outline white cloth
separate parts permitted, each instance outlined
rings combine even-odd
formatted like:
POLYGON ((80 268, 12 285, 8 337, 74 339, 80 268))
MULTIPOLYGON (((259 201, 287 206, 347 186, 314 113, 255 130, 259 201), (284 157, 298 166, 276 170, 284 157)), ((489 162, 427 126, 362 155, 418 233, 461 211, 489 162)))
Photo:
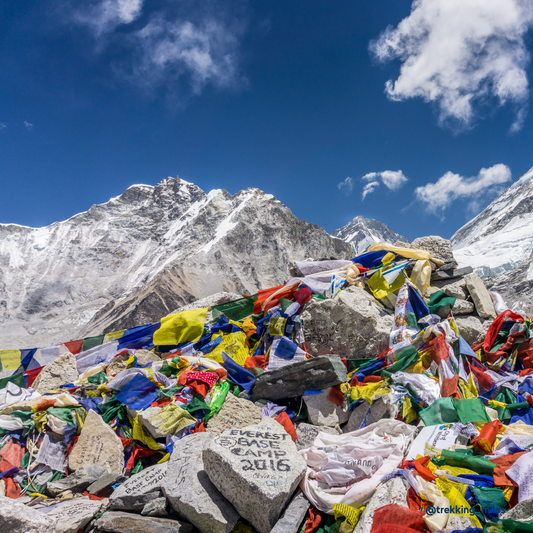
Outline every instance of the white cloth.
POLYGON ((506 471, 506 475, 518 484, 519 488, 518 498, 519 502, 525 501, 533 498, 533 452, 530 452, 523 455, 506 471))
POLYGON ((440 391, 440 387, 438 382, 423 374, 411 374, 403 372, 397 372, 392 374, 391 379, 396 383, 404 385, 410 384, 417 392, 417 397, 429 405, 441 397, 440 391))

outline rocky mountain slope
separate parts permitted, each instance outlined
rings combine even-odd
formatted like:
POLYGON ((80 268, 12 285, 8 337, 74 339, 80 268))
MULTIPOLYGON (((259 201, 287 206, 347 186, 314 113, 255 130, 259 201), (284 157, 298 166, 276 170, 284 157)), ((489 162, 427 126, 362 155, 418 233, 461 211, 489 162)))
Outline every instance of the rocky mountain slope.
POLYGON ((359 215, 343 227, 338 229, 333 232, 333 236, 341 239, 351 244, 356 254, 364 253, 368 247, 379 242, 387 242, 392 243, 399 241, 410 243, 408 239, 392 231, 388 226, 381 222, 373 219, 367 219, 359 215))
POLYGON ((195 185, 180 179, 167 178, 155 186, 134 185, 119 196, 63 221, 39 229, 9 224, 0 226, 0 348, 34 347, 133 326, 156 320, 180 306, 217 292, 252 293, 261 288, 277 285, 290 277, 288 269, 291 261, 326 257, 349 258, 353 253, 350 245, 332 237, 322 228, 298 219, 289 209, 271 195, 252 188, 233 195, 222 189, 206 193, 195 185))

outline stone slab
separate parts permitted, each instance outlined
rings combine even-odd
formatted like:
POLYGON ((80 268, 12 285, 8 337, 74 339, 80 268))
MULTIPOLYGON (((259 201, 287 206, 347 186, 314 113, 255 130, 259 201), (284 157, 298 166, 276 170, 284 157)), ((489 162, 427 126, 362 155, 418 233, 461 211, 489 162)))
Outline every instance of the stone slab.
POLYGON ((466 286, 472 298, 479 317, 487 319, 490 318, 494 318, 497 316, 492 299, 488 291, 480 277, 473 273, 466 276, 465 279, 466 286))
POLYGON ((108 472, 105 467, 98 465, 88 465, 79 468, 76 472, 68 476, 57 481, 51 482, 47 484, 46 491, 50 496, 54 497, 67 490, 70 490, 74 493, 83 492, 100 477, 108 472))
POLYGON ((165 495, 174 510, 194 525, 202 533, 229 533, 234 527, 239 519, 239 515, 230 502, 224 497, 210 480, 205 470, 202 456, 203 452, 212 442, 214 438, 208 431, 187 436, 175 443, 172 455, 168 463, 168 473, 162 488, 165 495))
POLYGON ((431 281, 447 280, 461 277, 465 276, 473 272, 472 267, 463 267, 455 269, 444 271, 436 271, 432 273, 431 277, 431 281))
POLYGON ((331 389, 329 388, 322 393, 302 396, 307 408, 309 421, 314 425, 334 427, 343 424, 348 421, 350 414, 346 399, 341 406, 327 400, 331 389))
POLYGON ((159 490, 142 494, 122 495, 111 498, 108 508, 112 510, 123 511, 141 512, 145 507, 154 501, 162 497, 162 492, 159 490))
POLYGON ((113 533, 194 533, 194 527, 190 524, 176 520, 143 516, 124 512, 109 511, 105 513, 96 521, 97 531, 113 533))
POLYGON ((150 516, 163 517, 168 516, 167 505, 167 499, 163 496, 164 497, 157 498, 146 504, 141 512, 141 516, 150 516))
POLYGON ((339 433, 336 428, 332 428, 325 426, 317 426, 303 422, 296 427, 297 439, 295 442, 298 451, 304 449, 308 448, 312 446, 314 441, 318 434, 322 432, 334 435, 338 435, 339 433))
POLYGON ((56 533, 76 533, 87 525, 107 504, 107 500, 90 500, 89 497, 81 497, 66 502, 48 512, 46 516, 57 520, 56 533))
POLYGON ((110 504, 115 499, 125 496, 138 496, 154 492, 160 490, 167 473, 168 467, 168 462, 151 466, 132 476, 115 490, 110 498, 110 504))
POLYGON ((270 533, 299 533, 301 525, 310 506, 310 502, 299 489, 298 490, 290 503, 270 533))
POLYGON ((44 514, 21 503, 16 500, 6 497, 0 497, 0 532, 5 533, 55 533, 56 520, 52 518, 47 518, 44 514))
POLYGON ((306 463, 298 452, 295 445, 282 426, 266 416, 261 422, 241 429, 228 430, 213 440, 203 452, 204 467, 211 481, 217 488, 233 505, 239 514, 245 519, 260 533, 269 533, 277 521, 281 512, 296 489, 306 470, 306 463))
POLYGON ((106 473, 90 485, 88 486, 87 491, 89 494, 94 495, 101 497, 108 496, 113 491, 112 486, 118 483, 123 483, 127 478, 123 474, 119 473, 106 473))
POLYGON ((275 401, 280 399, 293 398, 299 396, 308 390, 321 390, 345 382, 347 378, 346 368, 338 356, 323 356, 285 366, 275 370, 264 373, 257 377, 251 396, 252 401, 263 399, 275 401))
POLYGON ((70 354, 66 354, 60 356, 48 363, 38 375, 33 383, 32 387, 40 393, 43 394, 50 391, 59 389, 61 385, 74 382, 78 379, 79 375, 77 368, 75 355, 70 354))
POLYGON ((238 428, 245 427, 251 424, 261 421, 261 409, 248 400, 242 398, 238 398, 229 392, 220 411, 207 422, 207 430, 214 435, 218 435, 231 428, 238 428))

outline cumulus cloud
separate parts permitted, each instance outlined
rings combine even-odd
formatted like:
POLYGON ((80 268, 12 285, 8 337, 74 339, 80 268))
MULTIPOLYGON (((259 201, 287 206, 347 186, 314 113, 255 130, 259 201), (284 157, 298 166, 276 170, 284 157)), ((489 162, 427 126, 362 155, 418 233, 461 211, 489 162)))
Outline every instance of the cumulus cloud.
POLYGON ((436 183, 429 183, 415 189, 415 197, 423 203, 430 212, 442 212, 456 200, 462 198, 470 199, 469 210, 478 211, 482 199, 499 192, 502 185, 508 183, 511 179, 511 171, 505 164, 497 164, 489 168, 482 168, 477 176, 467 178, 460 175, 448 172, 438 179, 436 183))
POLYGON ((402 64, 398 79, 387 81, 385 91, 389 99, 397 101, 419 97, 438 106, 440 123, 462 128, 469 127, 475 118, 476 109, 480 104, 495 101, 500 105, 512 104, 516 114, 511 130, 515 131, 521 128, 526 115, 529 90, 526 72, 530 59, 524 40, 526 34, 533 24, 533 0, 414 0, 410 15, 401 21, 396 28, 389 27, 374 41, 370 43, 370 51, 378 61, 400 60, 402 64))
POLYGON ((125 24, 129 24, 135 20, 140 16, 143 4, 143 0, 98 0, 100 1, 83 3, 76 8, 72 14, 73 20, 77 23, 88 26, 97 36, 113 31, 119 26, 125 24))
POLYGON ((351 177, 347 177, 346 179, 338 183, 337 186, 339 190, 343 190, 347 193, 345 194, 350 194, 353 190, 353 180, 351 177))
POLYGON ((367 195, 371 193, 382 183, 389 189, 395 191, 408 181, 408 180, 401 170, 395 171, 386 170, 381 172, 374 172, 368 173, 361 178, 362 182, 367 182, 363 189, 362 197, 363 201, 367 195))

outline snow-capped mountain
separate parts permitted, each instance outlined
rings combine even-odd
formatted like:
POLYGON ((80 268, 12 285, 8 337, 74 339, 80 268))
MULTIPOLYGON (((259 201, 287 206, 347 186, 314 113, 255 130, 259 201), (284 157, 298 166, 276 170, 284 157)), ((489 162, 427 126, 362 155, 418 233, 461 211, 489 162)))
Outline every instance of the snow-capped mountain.
MULTIPOLYGON (((478 275, 491 276, 496 276, 519 266, 528 256, 533 247, 533 167, 498 196, 491 204, 478 215, 454 234, 451 238, 456 259, 460 266, 472 266, 478 275)), ((528 269, 528 280, 533 280, 533 269, 528 269)))
POLYGON ((332 237, 322 228, 298 219, 289 209, 271 195, 251 187, 232 196, 226 190, 213 190, 207 194, 195 185, 180 179, 167 178, 155 186, 133 185, 121 195, 64 221, 40 229, 8 224, 0 224, 0 348, 18 348, 35 347, 134 326, 156 320, 180 306, 217 292, 252 293, 262 288, 278 285, 290 277, 289 268, 292 261, 308 258, 330 257, 347 258, 352 255, 351 246, 332 237))
POLYGON ((343 227, 334 231, 332 235, 345 241, 351 244, 356 254, 364 253, 368 247, 379 242, 388 242, 393 244, 395 241, 410 242, 408 239, 392 231, 388 226, 381 222, 373 219, 367 219, 359 215, 343 227))

